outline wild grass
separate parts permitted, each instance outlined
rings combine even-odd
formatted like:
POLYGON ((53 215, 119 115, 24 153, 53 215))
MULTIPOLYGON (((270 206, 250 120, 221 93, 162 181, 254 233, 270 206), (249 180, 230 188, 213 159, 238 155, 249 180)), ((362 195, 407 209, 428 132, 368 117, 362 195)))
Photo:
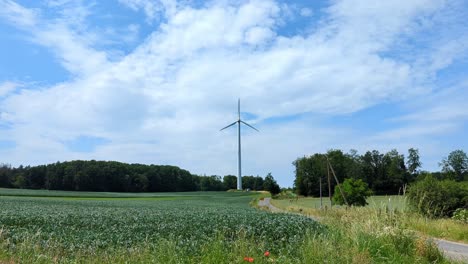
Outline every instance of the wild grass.
MULTIPOLYGON (((121 247, 111 248, 104 250, 97 250, 93 252, 79 249, 72 253, 60 249, 60 243, 47 249, 43 246, 41 241, 34 237, 18 244, 12 249, 4 239, 0 244, 0 263, 165 263, 249 263, 245 259, 251 258, 254 263, 355 263, 363 264, 368 263, 449 263, 433 245, 417 240, 410 239, 406 236, 396 239, 390 236, 375 237, 361 232, 357 233, 358 237, 352 238, 344 231, 339 229, 322 234, 308 232, 302 241, 297 244, 297 254, 280 254, 273 252, 268 257, 264 255, 263 245, 258 243, 254 238, 238 236, 235 240, 228 240, 220 233, 216 239, 206 243, 201 247, 199 252, 190 252, 179 247, 176 238, 161 239, 154 243, 148 244, 142 243, 129 248, 121 247), (402 241, 406 243, 398 245, 402 241)), ((49 241, 49 245, 54 245, 54 242, 49 241)))
POLYGON ((355 207, 347 209, 335 205, 331 211, 329 200, 324 200, 323 205, 323 210, 320 210, 320 198, 300 198, 297 202, 286 200, 272 200, 272 204, 279 208, 289 211, 296 212, 300 212, 322 218, 332 218, 339 212, 343 211, 349 214, 353 214, 357 212, 366 216, 372 215, 377 217, 375 221, 386 221, 385 217, 392 215, 399 216, 393 221, 397 221, 400 226, 418 233, 424 236, 428 236, 460 242, 468 243, 468 224, 453 220, 449 218, 442 218, 436 219, 423 216, 412 211, 407 202, 405 196, 373 196, 368 199, 369 205, 363 208, 355 207))
MULTIPOLYGON (((405 212, 397 210, 387 210, 374 207, 354 207, 350 208, 340 207, 321 209, 303 207, 300 205, 288 205, 285 209, 317 218, 331 230, 335 230, 332 233, 332 239, 329 237, 321 243, 331 243, 334 237, 338 237, 339 242, 329 247, 332 248, 337 248, 338 253, 332 251, 325 254, 322 259, 314 259, 320 256, 314 255, 313 258, 314 262, 321 261, 326 261, 326 256, 332 256, 335 258, 340 258, 345 263, 423 263, 427 262, 432 263, 449 263, 435 245, 430 243, 424 236, 420 236, 417 232, 411 229, 406 221, 402 221, 406 216, 405 212), (335 256, 341 254, 342 250, 349 252, 353 259, 345 259, 349 255, 335 256)), ((284 203, 274 199, 273 204, 280 208, 284 203)), ((314 247, 313 242, 310 246, 314 247)))

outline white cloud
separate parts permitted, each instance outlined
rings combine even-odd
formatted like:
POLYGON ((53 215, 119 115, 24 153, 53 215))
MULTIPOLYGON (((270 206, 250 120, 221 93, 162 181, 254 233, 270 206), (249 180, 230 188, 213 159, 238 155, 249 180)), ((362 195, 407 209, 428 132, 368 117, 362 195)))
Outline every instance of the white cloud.
POLYGON ((6 82, 0 83, 0 97, 6 96, 10 93, 14 91, 19 87, 22 85, 12 82, 8 81, 6 82))
MULTIPOLYGON (((40 15, 40 11, 28 9, 8 1, 0 2, 0 16, 14 23, 19 20, 18 26, 30 33, 36 42, 53 50, 66 69, 75 75, 73 80, 38 90, 24 90, 0 103, 14 126, 11 136, 20 144, 10 156, 13 161, 25 163, 25 157, 39 163, 74 158, 118 159, 123 161, 177 164, 196 173, 234 173, 236 165, 235 131, 217 132, 220 128, 236 118, 236 98, 241 97, 243 110, 256 114, 261 134, 248 133, 244 139, 245 174, 276 172, 281 184, 290 185, 293 168, 290 163, 299 156, 327 150, 330 146, 358 148, 351 143, 338 143, 351 136, 360 137, 351 128, 325 128, 318 120, 301 119, 287 123, 287 128, 263 121, 267 118, 310 113, 333 115, 349 114, 383 102, 397 102, 416 95, 425 97, 432 88, 425 85, 433 78, 432 72, 448 67, 454 60, 443 61, 435 52, 429 60, 434 69, 430 72, 422 66, 385 55, 401 37, 406 37, 418 31, 419 19, 428 19, 443 6, 441 1, 397 1, 385 2, 351 1, 334 1, 319 29, 310 34, 284 37, 278 29, 283 21, 284 6, 274 1, 216 2, 197 8, 172 2, 121 0, 123 4, 134 10, 143 10, 151 22, 163 14, 166 18, 139 47, 119 61, 109 62, 107 53, 93 48, 96 38, 64 20, 48 20, 40 15), (90 135, 109 139, 111 144, 100 146, 90 155, 70 153, 61 142, 76 138, 81 135, 90 135)), ((412 137, 423 132, 421 127, 395 130, 403 137, 412 137)), ((457 49, 447 48, 439 54, 451 53, 451 58, 466 51, 463 45, 453 44, 457 49)), ((355 142, 370 146, 376 142, 358 138, 355 142)), ((377 136, 392 141, 387 132, 377 136)))
POLYGON ((0 0, 0 17, 4 17, 19 26, 28 27, 36 26, 35 25, 37 22, 37 11, 32 9, 26 9, 21 6, 13 1, 9 0, 0 0))
POLYGON ((34 42, 49 48, 55 53, 62 64, 68 71, 79 76, 93 74, 101 68, 105 68, 107 63, 107 57, 106 53, 92 49, 95 40, 93 34, 83 34, 79 31, 83 29, 81 22, 85 19, 87 13, 85 7, 80 5, 72 7, 72 12, 65 8, 63 12, 65 16, 54 20, 46 20, 42 18, 39 10, 34 10, 28 9, 9 0, 0 1, 0 17, 2 17, 16 26, 30 33, 31 39, 34 42))
POLYGON ((301 8, 300 11, 300 15, 304 17, 309 17, 313 15, 313 13, 312 9, 308 8, 301 8))
POLYGON ((151 23, 157 20, 161 17, 164 17, 172 14, 176 11, 177 5, 177 1, 173 0, 117 0, 122 4, 135 11, 141 10, 145 13, 147 22, 151 23))

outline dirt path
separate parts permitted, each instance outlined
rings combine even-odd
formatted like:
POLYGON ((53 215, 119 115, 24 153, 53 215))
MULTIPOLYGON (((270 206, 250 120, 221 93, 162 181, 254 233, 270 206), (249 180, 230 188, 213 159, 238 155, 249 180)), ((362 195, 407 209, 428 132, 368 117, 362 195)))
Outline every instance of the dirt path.
POLYGON ((264 198, 263 200, 259 200, 258 205, 258 206, 262 207, 266 207, 272 212, 286 212, 274 206, 270 203, 271 198, 264 198))
MULTIPOLYGON (((449 241, 435 238, 431 238, 437 245, 440 250, 448 257, 454 260, 458 261, 462 261, 468 263, 468 245, 466 244, 449 241)), ((272 212, 278 213, 279 212, 288 213, 292 213, 276 207, 271 204, 271 198, 264 198, 263 200, 259 200, 258 206, 262 207, 266 207, 272 212)), ((315 217, 311 219, 318 221, 315 217)))

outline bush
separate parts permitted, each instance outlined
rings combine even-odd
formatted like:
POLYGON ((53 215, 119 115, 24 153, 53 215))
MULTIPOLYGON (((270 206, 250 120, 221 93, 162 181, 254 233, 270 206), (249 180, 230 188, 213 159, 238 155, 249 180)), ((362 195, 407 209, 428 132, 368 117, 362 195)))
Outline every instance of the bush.
POLYGON ((460 222, 467 223, 468 225, 468 209, 460 208, 458 208, 454 213, 452 217, 452 219, 453 219, 460 222))
POLYGON ((468 208, 468 188, 464 185, 452 180, 446 180, 440 181, 431 176, 427 176, 422 180, 415 183, 410 186, 408 192, 407 192, 410 205, 421 214, 432 217, 451 217, 457 208, 468 208))
MULTIPOLYGON (((363 206, 367 205, 366 198, 372 195, 372 193, 367 184, 360 179, 359 180, 351 179, 345 179, 345 181, 340 185, 347 201, 349 206, 350 205, 363 206)), ((341 193, 338 185, 337 185, 334 192, 333 199, 334 202, 340 205, 346 204, 341 193)))

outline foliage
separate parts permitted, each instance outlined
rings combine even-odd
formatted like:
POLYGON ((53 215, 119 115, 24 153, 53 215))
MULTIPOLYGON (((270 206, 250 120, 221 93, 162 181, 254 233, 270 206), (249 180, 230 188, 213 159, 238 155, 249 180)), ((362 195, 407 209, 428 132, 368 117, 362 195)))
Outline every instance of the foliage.
POLYGON ((428 175, 422 180, 411 185, 407 193, 410 205, 420 213, 428 216, 435 217, 452 216, 455 210, 459 208, 468 208, 468 185, 459 184, 458 182, 450 180, 443 180, 441 181, 436 179, 430 175, 428 175))
POLYGON ((272 195, 276 195, 279 194, 281 190, 279 186, 271 174, 272 173, 268 173, 263 183, 263 189, 270 192, 272 195))
POLYGON ((264 181, 262 177, 258 176, 243 176, 242 179, 242 187, 245 191, 245 189, 256 190, 265 190, 263 186, 264 185, 264 181))
MULTIPOLYGON (((305 258, 301 263, 449 263, 438 249, 435 244, 428 242, 423 238, 419 238, 415 232, 408 229, 406 223, 407 215, 398 210, 387 210, 383 208, 365 207, 337 207, 321 209, 311 207, 309 202, 299 206, 292 205, 282 200, 273 200, 273 205, 277 207, 306 215, 312 215, 320 219, 321 223, 327 226, 330 231, 323 235, 318 235, 316 240, 311 240, 306 249, 305 258)), ((317 200, 317 198, 300 198, 309 201, 312 199, 317 200)))
MULTIPOLYGON (((416 231, 427 236, 435 237, 455 241, 460 241, 464 243, 468 243, 468 232, 466 232, 466 223, 454 220, 450 218, 430 218, 414 212, 407 206, 408 200, 405 196, 397 195, 391 196, 371 196, 367 201, 369 204, 365 207, 360 207, 346 208, 345 211, 349 212, 348 216, 352 216, 356 210, 357 211, 367 216, 375 216, 377 221, 384 222, 388 215, 394 215, 393 221, 395 220, 398 225, 404 228, 416 231)), ((308 198, 300 198, 296 201, 282 200, 272 200, 273 205, 278 208, 291 211, 296 213, 301 212, 307 215, 312 215, 321 218, 332 215, 327 213, 329 206, 328 198, 323 200, 323 204, 327 210, 320 210, 321 206, 320 198, 306 197, 308 198)), ((333 210, 340 210, 339 207, 333 207, 333 210)), ((360 221, 363 219, 358 219, 355 221, 360 221)))
POLYGON ((468 224, 468 209, 464 208, 457 208, 453 214, 452 219, 468 224))
POLYGON ((291 199, 293 199, 297 200, 298 198, 297 194, 296 194, 291 190, 286 189, 282 189, 281 192, 274 197, 276 199, 287 199, 291 201, 291 199))
POLYGON ((224 187, 228 190, 235 189, 237 189, 237 177, 233 175, 227 175, 223 177, 223 183, 224 187))
MULTIPOLYGON (((372 191, 377 194, 394 195, 401 194, 406 190, 406 186, 410 184, 420 177, 420 170, 421 164, 419 150, 411 147, 408 151, 408 158, 405 162, 405 156, 396 150, 391 150, 386 153, 381 153, 376 150, 368 151, 361 155, 358 154, 356 150, 350 150, 347 154, 340 150, 330 150, 325 153, 316 153, 310 156, 305 156, 297 159, 292 163, 295 167, 295 174, 294 187, 298 195, 309 196, 319 196, 320 192, 320 179, 322 182, 322 195, 327 196, 329 191, 334 192, 336 183, 332 178, 328 181, 329 170, 327 167, 327 156, 340 183, 346 178, 361 179, 366 182, 372 191)), ((460 150, 452 152, 441 164, 443 165, 443 173, 437 172, 424 174, 431 174, 438 178, 451 178, 460 181, 468 178, 468 159, 463 151, 460 150)))
POLYGON ((338 204, 341 205, 348 203, 348 205, 363 206, 367 205, 366 199, 373 194, 372 193, 367 184, 360 179, 357 180, 353 179, 346 179, 340 186, 335 187, 335 192, 333 196, 333 201, 338 204), (343 190, 346 201, 345 201, 341 192, 343 190), (341 191, 339 187, 340 187, 341 185, 341 191))
MULTIPOLYGON (((189 256, 195 258, 202 258, 204 252, 214 248, 206 248, 209 244, 220 243, 221 248, 232 248, 232 244, 244 240, 262 246, 261 251, 269 250, 278 255, 297 257, 298 251, 297 245, 305 239, 305 230, 317 234, 325 231, 320 225, 307 217, 287 214, 273 214, 249 207, 248 203, 254 196, 244 192, 233 193, 221 192, 211 193, 192 193, 188 195, 172 193, 149 197, 145 194, 130 198, 122 198, 120 194, 115 198, 111 197, 102 198, 78 197, 62 198, 0 197, 0 209, 2 207, 0 235, 4 248, 14 256, 22 245, 28 246, 31 250, 36 249, 54 253, 69 258, 80 257, 76 254, 96 256, 107 253, 144 249, 149 246, 157 248, 162 241, 171 241, 177 255, 171 257, 189 256)), ((36 258, 43 253, 37 252, 36 258)))
MULTIPOLYGON (((376 193, 381 194, 398 194, 404 185, 414 180, 412 176, 408 171, 405 164, 404 156, 393 150, 383 155, 376 150, 368 151, 363 155, 358 155, 357 151, 353 150, 345 154, 340 150, 329 150, 326 155, 339 181, 343 181, 346 178, 361 179, 368 184, 371 189, 376 193)), ((330 189, 333 193, 336 183, 332 177, 329 182, 325 154, 317 153, 311 156, 299 158, 293 163, 296 169, 295 187, 299 195, 310 196, 319 196, 319 192, 320 188, 319 183, 321 177, 322 180, 322 195, 327 196, 330 189)))
POLYGON ((298 194, 306 196, 317 195, 319 194, 319 188, 318 183, 320 177, 324 177, 326 174, 326 170, 325 159, 323 155, 319 154, 314 154, 313 156, 300 158, 296 159, 293 163, 295 167, 295 172, 296 176, 294 182, 294 186, 298 194))
POLYGON ((442 166, 442 170, 445 174, 447 179, 451 179, 455 180, 460 181, 464 180, 464 176, 468 176, 468 156, 463 150, 459 150, 452 151, 446 158, 445 157, 439 165, 442 166))
POLYGON ((407 164, 408 172, 413 175, 418 174, 418 170, 421 166, 422 164, 420 161, 419 149, 410 148, 408 151, 408 157, 407 164))
MULTIPOLYGON (((129 164, 112 161, 87 161, 78 160, 67 162, 61 162, 45 165, 13 168, 5 164, 0 164, 0 187, 11 188, 11 187, 20 188, 77 191, 129 192, 175 192, 198 191, 220 191, 237 188, 237 176, 227 175, 222 179, 218 175, 206 176, 194 175, 187 171, 175 166, 159 165, 129 164)), ((243 176, 243 189, 263 190, 263 178, 259 176, 243 176)))

